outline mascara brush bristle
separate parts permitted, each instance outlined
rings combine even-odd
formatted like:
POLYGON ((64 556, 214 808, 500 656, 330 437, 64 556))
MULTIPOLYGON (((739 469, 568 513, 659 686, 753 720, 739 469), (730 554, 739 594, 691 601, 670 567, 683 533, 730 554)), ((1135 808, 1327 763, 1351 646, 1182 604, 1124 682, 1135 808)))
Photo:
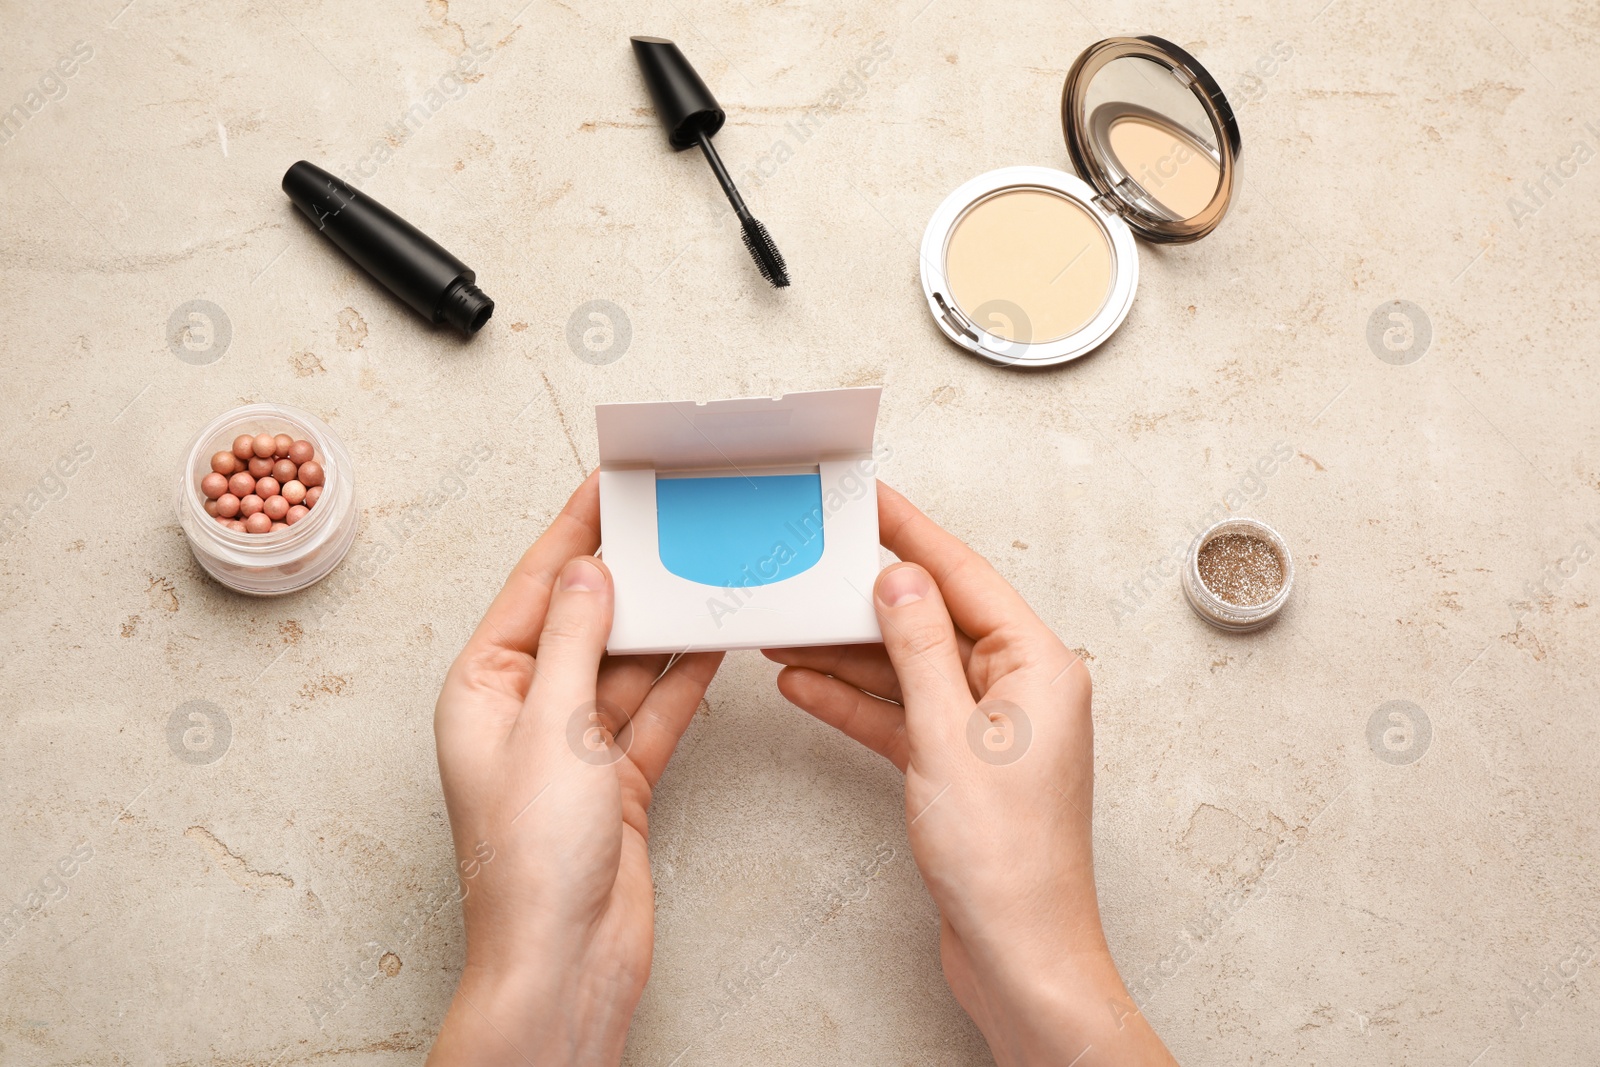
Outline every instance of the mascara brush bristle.
POLYGON ((774 287, 786 287, 790 285, 785 262, 764 225, 751 216, 742 220, 744 243, 758 266, 763 277, 774 287))

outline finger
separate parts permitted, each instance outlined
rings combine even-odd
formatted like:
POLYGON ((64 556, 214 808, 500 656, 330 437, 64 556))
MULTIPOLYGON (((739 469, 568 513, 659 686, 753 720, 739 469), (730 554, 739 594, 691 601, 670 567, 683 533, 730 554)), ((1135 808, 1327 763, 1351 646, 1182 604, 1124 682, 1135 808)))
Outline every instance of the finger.
POLYGON ((906 713, 901 707, 866 693, 840 680, 803 667, 789 666, 779 673, 777 683, 780 693, 793 704, 887 759, 904 773, 909 755, 906 732, 906 713))
POLYGON ((507 649, 531 655, 536 650, 557 573, 573 557, 595 553, 600 543, 598 475, 592 473, 571 497, 546 532, 524 553, 468 642, 463 655, 507 649))
MULTIPOLYGON (((802 667, 837 678, 870 694, 899 703, 904 702, 898 679, 883 644, 784 648, 763 650, 763 655, 779 664, 802 667)), ((958 629, 955 635, 964 669, 969 663, 974 642, 958 629)), ((969 688, 972 678, 968 674, 969 688)))
POLYGON ((894 489, 878 481, 880 542, 901 560, 916 563, 932 575, 944 597, 950 616, 963 632, 978 640, 1019 620, 1029 620, 1043 627, 1025 601, 984 558, 931 520, 894 489))
POLYGON ((596 700, 597 675, 612 621, 612 579, 604 564, 591 556, 581 556, 566 563, 559 573, 537 644, 533 681, 513 735, 531 732, 550 722, 562 722, 596 700))
POLYGON ((899 682, 883 644, 869 645, 845 645, 768 649, 762 650, 764 657, 782 665, 802 668, 839 679, 867 693, 898 703, 903 701, 899 682))
POLYGON ((634 732, 627 753, 652 789, 658 782, 683 734, 691 721, 725 654, 719 652, 684 654, 653 686, 640 704, 631 724, 634 732))
POLYGON ((650 691, 652 685, 669 664, 670 656, 663 654, 607 656, 601 660, 597 684, 597 699, 607 704, 632 711, 638 707, 650 691))
POLYGON ((938 716, 925 720, 930 728, 953 712, 969 713, 974 703, 962 668, 953 624, 939 590, 928 572, 915 563, 898 563, 882 571, 876 582, 874 599, 886 650, 900 683, 911 729, 915 729, 919 717, 938 716))

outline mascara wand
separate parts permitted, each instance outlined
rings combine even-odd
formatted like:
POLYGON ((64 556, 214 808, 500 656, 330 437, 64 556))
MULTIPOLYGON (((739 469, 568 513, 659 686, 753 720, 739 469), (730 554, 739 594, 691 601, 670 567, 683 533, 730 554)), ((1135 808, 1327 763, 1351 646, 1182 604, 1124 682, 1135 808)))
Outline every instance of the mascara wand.
POLYGON ((675 43, 664 38, 635 36, 630 40, 656 109, 674 149, 680 150, 699 145, 741 223, 743 241, 764 278, 776 288, 790 286, 785 262, 764 225, 752 216, 710 140, 725 122, 725 113, 675 43))
POLYGON ((750 214, 705 130, 698 130, 698 142, 722 188, 741 222, 743 241, 764 278, 775 287, 787 287, 790 283, 786 270, 785 262, 764 225, 750 214))

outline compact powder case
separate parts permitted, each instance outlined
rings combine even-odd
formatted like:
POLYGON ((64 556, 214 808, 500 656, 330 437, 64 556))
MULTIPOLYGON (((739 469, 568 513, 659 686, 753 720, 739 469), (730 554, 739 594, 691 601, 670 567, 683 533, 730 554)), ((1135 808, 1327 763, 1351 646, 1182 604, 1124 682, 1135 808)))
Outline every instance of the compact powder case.
POLYGON ((921 247, 921 278, 929 308, 942 332, 961 347, 993 363, 1018 366, 1050 366, 1082 356, 1104 342, 1127 317, 1138 284, 1136 236, 1160 243, 1192 242, 1210 233, 1227 213, 1238 171, 1241 138, 1233 111, 1216 80, 1185 50, 1156 36, 1111 38, 1092 45, 1074 63, 1065 82, 1061 106, 1064 135, 1077 176, 1052 168, 1020 165, 991 171, 966 182, 946 198, 929 221, 921 247))

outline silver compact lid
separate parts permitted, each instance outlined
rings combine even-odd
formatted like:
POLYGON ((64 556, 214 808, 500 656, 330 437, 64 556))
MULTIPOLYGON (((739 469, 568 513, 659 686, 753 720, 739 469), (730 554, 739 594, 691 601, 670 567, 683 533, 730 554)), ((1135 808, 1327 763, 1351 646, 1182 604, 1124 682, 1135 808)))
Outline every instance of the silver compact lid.
POLYGON ((1108 38, 1093 45, 1080 55, 1068 74, 1062 97, 1062 125, 1076 171, 1101 194, 1099 202, 1118 213, 1137 234, 1151 241, 1171 243, 1197 240, 1214 230, 1228 210, 1238 172, 1241 135, 1232 109, 1216 80, 1184 49, 1157 36, 1108 38))

